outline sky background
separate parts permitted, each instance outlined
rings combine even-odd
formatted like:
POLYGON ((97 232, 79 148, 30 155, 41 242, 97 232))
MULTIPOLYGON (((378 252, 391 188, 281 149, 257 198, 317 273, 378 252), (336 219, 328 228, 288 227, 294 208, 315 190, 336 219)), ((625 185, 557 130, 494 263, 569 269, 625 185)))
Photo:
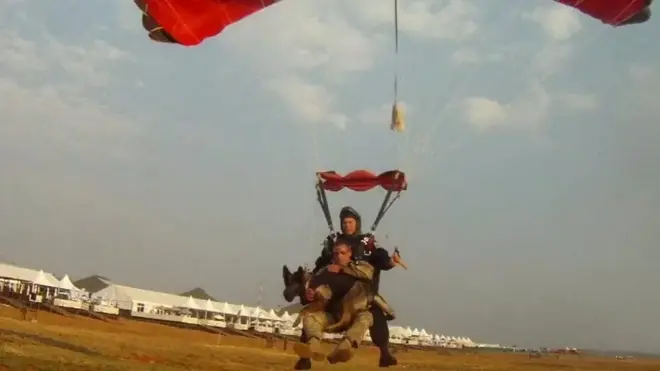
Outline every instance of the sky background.
MULTIPOLYGON (((0 4, 0 206, 0 260, 78 278, 97 273, 129 285, 177 293, 199 285, 221 300, 270 306, 282 305, 280 267, 313 262, 325 231, 323 217, 314 200, 314 171, 328 169, 345 172, 362 167, 377 172, 397 167, 409 173, 409 189, 380 226, 380 240, 385 246, 399 245, 411 269, 390 271, 383 277, 382 290, 399 314, 397 323, 481 341, 534 346, 564 346, 660 350, 660 298, 657 294, 660 229, 660 105, 660 53, 654 36, 660 32, 658 20, 616 30, 549 0, 472 1, 402 0, 400 7, 400 99, 406 103, 408 131, 396 134, 388 129, 394 67, 392 5, 382 0, 288 0, 236 24, 194 49, 149 41, 140 24, 140 13, 132 1, 36 1, 4 0, 0 4)), ((371 224, 383 192, 330 194, 333 215, 345 204, 354 204, 371 224)))

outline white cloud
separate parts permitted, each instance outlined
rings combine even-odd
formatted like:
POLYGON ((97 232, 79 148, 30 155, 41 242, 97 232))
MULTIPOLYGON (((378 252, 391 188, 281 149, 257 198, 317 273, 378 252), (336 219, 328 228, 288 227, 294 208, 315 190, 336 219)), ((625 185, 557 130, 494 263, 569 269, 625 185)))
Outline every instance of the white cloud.
POLYGON ((147 35, 146 31, 142 29, 141 22, 142 14, 140 10, 133 1, 120 1, 115 3, 116 5, 116 21, 118 26, 123 30, 131 32, 138 31, 138 32, 143 31, 145 39, 147 35))
POLYGON ((14 73, 26 75, 33 77, 35 72, 62 75, 62 71, 70 82, 90 86, 105 86, 109 81, 111 76, 109 69, 116 62, 130 59, 129 54, 101 40, 96 40, 90 45, 85 47, 64 44, 51 36, 45 35, 45 39, 39 42, 21 37, 16 30, 2 30, 0 34, 0 64, 14 73))
POLYGON ((533 10, 531 14, 525 14, 524 17, 533 21, 539 24, 545 33, 547 37, 557 41, 564 41, 568 40, 581 30, 582 26, 580 22, 579 15, 573 8, 557 4, 552 6, 538 7, 533 10))
POLYGON ((453 52, 450 58, 453 63, 458 65, 465 64, 473 64, 481 62, 481 55, 477 52, 473 50, 469 49, 460 49, 453 52))
MULTIPOLYGON (((244 55, 259 72, 265 75, 264 87, 277 93, 295 117, 310 123, 331 123, 343 128, 351 119, 335 105, 335 96, 342 90, 352 74, 367 71, 373 67, 377 58, 391 47, 392 29, 393 15, 392 4, 380 0, 336 1, 288 0, 244 20, 227 30, 223 40, 244 55)), ((416 0, 401 7, 400 20, 401 31, 413 37, 432 39, 462 39, 477 32, 476 8, 467 1, 451 0, 439 7, 436 1, 416 0)))
POLYGON ((503 60, 503 55, 499 53, 481 53, 476 51, 472 49, 458 49, 451 54, 450 58, 451 62, 455 65, 478 64, 484 62, 494 62, 503 60))
POLYGON ((646 82, 654 80, 657 76, 657 71, 653 68, 646 65, 639 64, 635 63, 629 68, 629 72, 633 79, 638 82, 646 82))
POLYGON ((409 6, 405 8, 400 16, 400 26, 402 31, 420 38, 445 39, 455 39, 459 40, 474 35, 478 30, 478 24, 476 20, 477 7, 468 1, 454 0, 450 0, 446 6, 442 7, 438 7, 436 1, 427 1, 412 2, 409 6))
MULTIPOLYGON (((402 33, 412 37, 423 39, 446 39, 459 40, 474 35, 479 29, 477 20, 478 8, 471 1, 461 0, 452 0, 441 2, 434 0, 415 0, 400 4, 399 13, 399 28, 402 33)), ((392 3, 387 1, 374 0, 350 1, 350 6, 360 15, 361 21, 370 26, 392 25, 394 16, 392 3)))
POLYGON ((90 153, 101 151, 112 156, 125 156, 125 145, 139 134, 139 130, 134 121, 115 114, 109 109, 92 100, 58 87, 50 85, 35 87, 24 86, 12 79, 0 78, 0 94, 3 98, 0 102, 0 111, 3 117, 3 123, 0 127, 0 137, 5 146, 16 146, 20 149, 31 148, 47 149, 53 147, 90 153))
POLYGON ((649 64, 645 64, 635 63, 629 67, 629 75, 630 81, 629 88, 619 92, 620 96, 620 104, 625 107, 631 112, 627 116, 631 118, 640 119, 644 122, 651 123, 655 128, 660 128, 660 125, 655 124, 660 113, 660 106, 657 102, 657 98, 660 94, 660 74, 657 68, 649 64))
POLYGON ((277 93, 295 117, 310 123, 332 123, 342 127, 346 125, 345 115, 337 112, 328 85, 333 82, 337 83, 345 74, 368 69, 373 65, 379 44, 360 30, 351 25, 343 15, 334 11, 336 7, 324 9, 320 4, 308 1, 288 1, 256 14, 234 26, 224 40, 246 57, 254 68, 266 75, 264 87, 277 93))
POLYGON ((548 43, 533 57, 531 64, 532 69, 530 70, 540 79, 544 80, 562 70, 570 60, 573 54, 573 47, 571 44, 557 43, 548 43))
POLYGON ((291 107, 294 115, 303 122, 313 123, 324 122, 329 122, 342 129, 346 128, 347 122, 347 117, 341 113, 337 112, 333 109, 333 97, 326 88, 320 85, 310 83, 293 75, 289 75, 276 79, 270 80, 269 88, 278 93, 288 107, 291 107))
POLYGON ((592 111, 598 108, 599 104, 599 99, 594 95, 588 94, 564 93, 560 93, 556 95, 555 99, 561 104, 577 110, 588 111, 592 111))
POLYGON ((493 127, 505 124, 510 112, 509 113, 510 107, 488 98, 482 97, 470 97, 465 100, 464 105, 464 113, 468 122, 480 131, 486 130, 493 127))
POLYGON ((15 72, 22 71, 29 73, 37 71, 45 71, 47 67, 46 63, 40 58, 37 46, 35 42, 21 38, 16 31, 11 30, 7 30, 0 33, 0 65, 15 72))
MULTIPOLYGON (((563 109, 584 111, 593 110, 598 106, 598 99, 595 95, 564 92, 550 92, 544 84, 548 79, 565 69, 573 57, 574 46, 569 40, 582 29, 578 14, 569 7, 556 5, 545 7, 537 7, 531 14, 524 14, 523 18, 532 20, 542 28, 547 37, 547 43, 541 46, 537 53, 532 57, 527 74, 522 74, 524 87, 521 93, 508 102, 502 102, 491 98, 475 96, 465 99, 462 106, 464 116, 467 122, 479 131, 483 131, 497 127, 512 127, 529 130, 533 130, 544 125, 550 116, 553 105, 563 109)), ((480 59, 470 53, 456 56, 456 61, 476 63, 480 59)))
POLYGON ((6 147, 20 150, 56 148, 67 151, 72 150, 116 156, 126 156, 127 145, 139 135, 140 129, 135 121, 113 113, 109 108, 91 98, 91 88, 106 86, 110 82, 111 68, 116 62, 129 58, 128 54, 102 41, 97 41, 87 47, 65 44, 50 36, 39 42, 23 38, 15 30, 0 31, 0 93, 3 98, 0 103, 3 119, 0 125, 0 139, 6 147))
POLYGON ((65 45, 50 37, 48 44, 47 56, 52 62, 60 67, 80 83, 98 87, 106 86, 111 79, 111 75, 108 66, 117 61, 129 59, 129 54, 101 40, 96 40, 91 45, 84 47, 73 45, 65 45))
POLYGON ((564 109, 586 111, 590 111, 598 108, 598 98, 592 95, 560 92, 556 93, 551 93, 542 85, 538 83, 533 83, 517 97, 508 103, 503 103, 496 100, 484 97, 471 97, 466 99, 463 104, 463 114, 468 123, 477 130, 481 132, 499 127, 510 127, 532 131, 544 125, 549 117, 553 106, 558 106, 564 109))

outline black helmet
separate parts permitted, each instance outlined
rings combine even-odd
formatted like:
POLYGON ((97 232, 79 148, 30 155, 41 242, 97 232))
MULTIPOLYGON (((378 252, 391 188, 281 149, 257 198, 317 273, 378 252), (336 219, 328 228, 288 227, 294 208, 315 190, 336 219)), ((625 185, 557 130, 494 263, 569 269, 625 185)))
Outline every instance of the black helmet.
POLYGON ((356 220, 357 228, 356 228, 358 233, 360 233, 361 229, 361 217, 359 213, 353 208, 349 206, 344 206, 340 211, 339 215, 340 223, 344 219, 348 217, 350 217, 356 220))

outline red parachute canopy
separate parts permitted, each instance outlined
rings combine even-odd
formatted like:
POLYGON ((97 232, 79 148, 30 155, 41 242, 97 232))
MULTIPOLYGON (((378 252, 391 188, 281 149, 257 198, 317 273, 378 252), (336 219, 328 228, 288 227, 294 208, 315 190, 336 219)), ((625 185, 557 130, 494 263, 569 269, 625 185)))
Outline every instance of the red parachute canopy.
MULTIPOLYGON (((280 1, 281 0, 134 0, 136 4, 143 12, 142 23, 152 40, 190 46, 198 45, 204 40, 219 34, 228 26, 246 17, 280 1)), ((650 19, 651 13, 649 7, 653 0, 552 0, 574 8, 609 25, 618 26, 645 22, 650 19)))
POLYGON ((574 8, 592 17, 612 26, 621 26, 625 25, 643 23, 649 20, 651 16, 650 6, 653 0, 553 0, 560 3, 574 8))
POLYGON ((228 26, 279 1, 280 0, 134 0, 136 4, 143 12, 142 24, 149 33, 149 37, 155 41, 175 43, 187 46, 199 45, 205 39, 215 36, 221 32, 228 26))
POLYGON ((339 191, 345 188, 360 192, 367 191, 379 186, 387 191, 399 192, 407 189, 407 181, 404 173, 397 170, 388 171, 378 175, 366 170, 357 170, 343 176, 333 171, 319 172, 317 175, 319 179, 319 183, 324 190, 335 192, 339 191))

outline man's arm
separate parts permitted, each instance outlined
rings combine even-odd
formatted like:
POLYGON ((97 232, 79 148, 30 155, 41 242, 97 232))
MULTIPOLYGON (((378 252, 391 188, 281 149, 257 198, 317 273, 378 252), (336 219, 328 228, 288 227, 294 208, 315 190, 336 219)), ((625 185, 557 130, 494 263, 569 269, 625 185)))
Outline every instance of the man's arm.
POLYGON ((372 251, 369 261, 375 268, 380 270, 387 271, 395 267, 395 264, 393 260, 390 256, 387 250, 381 247, 378 247, 372 251))
POLYGON ((371 234, 369 239, 366 243, 366 250, 370 253, 368 260, 371 265, 376 269, 387 271, 395 267, 396 265, 390 256, 387 250, 380 246, 380 245, 371 234))
POLYGON ((308 288, 312 289, 316 289, 320 286, 327 285, 329 284, 332 277, 332 273, 326 270, 324 270, 313 276, 309 282, 308 287, 308 288))
POLYGON ((371 281, 373 278, 374 268, 371 264, 364 262, 357 264, 355 262, 351 262, 348 266, 342 268, 343 273, 354 277, 360 280, 367 281, 371 281))

